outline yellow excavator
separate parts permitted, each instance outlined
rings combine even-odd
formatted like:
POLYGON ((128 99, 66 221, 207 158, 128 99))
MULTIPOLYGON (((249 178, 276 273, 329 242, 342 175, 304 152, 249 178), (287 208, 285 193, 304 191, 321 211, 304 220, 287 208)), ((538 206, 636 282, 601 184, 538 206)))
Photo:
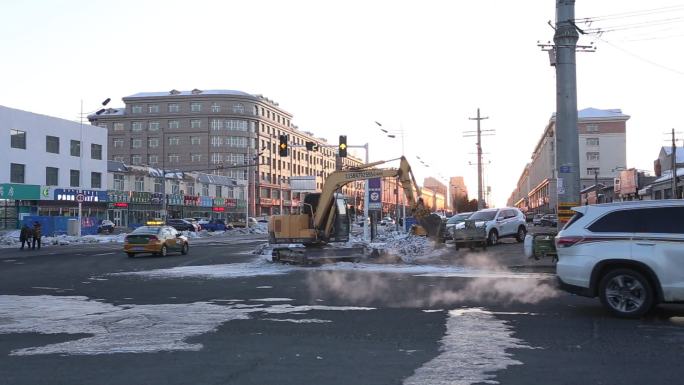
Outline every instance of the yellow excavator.
POLYGON ((331 242, 345 242, 349 240, 350 226, 350 217, 344 197, 335 191, 348 183, 355 181, 381 177, 397 177, 403 189, 412 215, 419 224, 413 229, 414 233, 431 237, 437 237, 440 230, 441 218, 426 208, 420 195, 420 190, 407 159, 403 156, 392 160, 375 162, 331 173, 324 184, 322 192, 306 194, 300 214, 280 215, 271 216, 268 227, 269 239, 270 244, 288 244, 288 246, 273 248, 273 260, 300 262, 306 262, 312 259, 327 258, 344 258, 359 251, 347 248, 329 248, 325 249, 318 247, 331 242), (376 168, 376 166, 400 159, 399 168, 376 168), (302 244, 305 246, 292 246, 292 244, 302 244))

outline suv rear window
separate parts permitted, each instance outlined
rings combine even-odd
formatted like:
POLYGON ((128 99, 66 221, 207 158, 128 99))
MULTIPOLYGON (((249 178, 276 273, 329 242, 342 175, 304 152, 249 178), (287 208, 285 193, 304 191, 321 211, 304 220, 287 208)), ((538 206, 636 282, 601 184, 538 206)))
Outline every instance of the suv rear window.
POLYGON ((571 218, 564 226, 562 230, 564 230, 568 228, 578 220, 584 216, 583 214, 579 212, 575 212, 575 213, 571 218))
POLYGON ((593 232, 610 232, 631 233, 636 232, 636 223, 634 210, 621 210, 617 211, 614 211, 607 214, 600 218, 589 226, 588 229, 593 232))

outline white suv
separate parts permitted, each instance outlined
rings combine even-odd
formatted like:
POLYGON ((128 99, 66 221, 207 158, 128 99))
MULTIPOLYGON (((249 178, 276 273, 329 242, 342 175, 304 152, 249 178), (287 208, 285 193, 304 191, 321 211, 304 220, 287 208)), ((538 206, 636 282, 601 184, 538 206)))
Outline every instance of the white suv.
POLYGON ((580 295, 591 297, 599 297, 603 305, 612 313, 621 317, 632 318, 644 315, 656 304, 662 302, 684 302, 684 219, 684 200, 658 200, 654 201, 635 201, 575 207, 576 213, 555 239, 558 256, 557 273, 562 289, 580 295))
MULTIPOLYGON (((502 208, 483 209, 472 214, 468 219, 475 221, 476 227, 485 227, 485 231, 487 235, 488 244, 493 245, 497 243, 500 238, 509 237, 514 237, 519 242, 523 242, 527 233, 526 220, 525 215, 517 208, 506 207, 502 208)), ((462 222, 455 225, 452 229, 452 237, 453 231, 465 228, 465 223, 462 222)))

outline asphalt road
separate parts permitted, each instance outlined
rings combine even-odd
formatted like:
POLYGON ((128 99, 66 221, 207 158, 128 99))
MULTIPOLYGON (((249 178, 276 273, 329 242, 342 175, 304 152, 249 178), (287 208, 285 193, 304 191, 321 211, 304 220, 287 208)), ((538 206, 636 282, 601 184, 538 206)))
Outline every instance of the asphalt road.
POLYGON ((264 240, 263 236, 236 240, 195 241, 188 256, 127 258, 118 244, 53 246, 37 251, 0 250, 0 384, 389 384, 469 384, 495 380, 503 384, 679 384, 684 370, 679 366, 684 352, 684 306, 661 306, 645 320, 621 320, 610 317, 596 301, 558 292, 553 287, 552 264, 521 259, 521 245, 508 240, 483 252, 452 251, 448 246, 440 255, 410 264, 361 263, 309 268, 275 265, 249 253, 264 240))

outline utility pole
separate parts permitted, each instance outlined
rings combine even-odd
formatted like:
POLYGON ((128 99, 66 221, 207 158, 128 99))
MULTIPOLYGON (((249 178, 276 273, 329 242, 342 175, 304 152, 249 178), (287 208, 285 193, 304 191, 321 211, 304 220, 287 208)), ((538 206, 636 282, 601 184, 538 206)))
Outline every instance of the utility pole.
POLYGON ((470 120, 477 120, 477 131, 468 131, 464 132, 464 137, 471 137, 476 136, 477 140, 476 144, 477 148, 477 152, 478 180, 478 210, 482 209, 484 201, 483 197, 484 193, 483 189, 482 166, 482 155, 481 136, 489 136, 486 134, 482 135, 483 132, 492 132, 495 130, 481 130, 481 121, 490 118, 488 117, 480 117, 480 110, 478 107, 477 112, 477 117, 473 118, 467 118, 470 120))
POLYGON ((556 76, 556 157, 558 213, 558 225, 560 229, 572 216, 571 208, 580 204, 580 183, 579 152, 577 121, 576 52, 579 34, 574 24, 575 12, 575 0, 556 0, 556 21, 554 39, 554 44, 556 76))
POLYGON ((679 197, 677 193, 677 178, 676 155, 676 141, 674 127, 671 132, 672 140, 671 168, 672 170, 672 197, 677 200, 679 197))

